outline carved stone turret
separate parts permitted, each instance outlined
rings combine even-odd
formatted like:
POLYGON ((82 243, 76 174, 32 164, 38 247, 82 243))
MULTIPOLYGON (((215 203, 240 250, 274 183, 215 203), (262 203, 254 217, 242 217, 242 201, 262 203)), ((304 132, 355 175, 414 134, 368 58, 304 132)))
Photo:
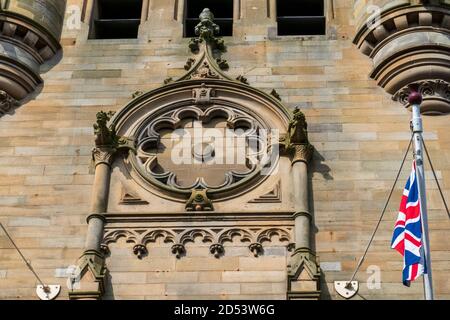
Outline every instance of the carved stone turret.
POLYGON ((446 94, 450 79, 450 4, 443 0, 399 0, 395 1, 376 1, 374 5, 360 6, 366 9, 360 17, 358 30, 354 42, 362 52, 373 60, 374 66, 370 76, 396 100, 406 105, 403 98, 411 85, 427 88, 426 93, 427 98, 421 112, 428 114, 444 114, 450 112, 450 97, 446 94))
MULTIPOLYGON (((44 83, 40 75, 42 65, 49 67, 57 54, 61 49, 59 42, 63 25, 66 4, 66 0, 48 0, 44 1, 24 0, 1 0, 0 5, 0 88, 15 101, 14 107, 28 98, 44 83)), ((6 111, 2 108, 1 116, 6 113, 10 113, 15 109, 11 107, 6 111)))

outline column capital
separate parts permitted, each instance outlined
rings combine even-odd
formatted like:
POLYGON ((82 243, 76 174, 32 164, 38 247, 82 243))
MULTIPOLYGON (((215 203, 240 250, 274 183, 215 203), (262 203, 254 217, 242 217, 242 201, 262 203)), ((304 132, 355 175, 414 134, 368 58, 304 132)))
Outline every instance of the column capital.
POLYGON ((100 164, 105 164, 109 166, 111 166, 112 162, 113 162, 115 154, 117 150, 118 149, 105 147, 99 148, 95 147, 97 148, 93 148, 92 153, 92 159, 95 165, 95 167, 100 164))
POLYGON ((314 152, 314 148, 311 144, 307 143, 309 144, 294 144, 290 146, 291 154, 291 161, 293 165, 297 162, 303 162, 307 164, 311 161, 314 152))

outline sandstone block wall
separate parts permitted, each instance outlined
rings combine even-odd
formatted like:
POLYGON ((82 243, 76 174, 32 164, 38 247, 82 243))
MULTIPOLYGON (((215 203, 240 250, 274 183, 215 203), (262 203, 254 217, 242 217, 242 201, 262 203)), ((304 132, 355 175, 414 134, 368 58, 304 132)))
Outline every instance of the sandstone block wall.
MULTIPOLYGON (((180 21, 173 21, 173 1, 154 1, 149 19, 158 14, 166 32, 158 34, 155 20, 142 24, 139 40, 87 40, 87 23, 79 30, 65 29, 62 36, 64 54, 59 64, 42 76, 46 84, 38 96, 11 115, 0 118, 0 218, 41 277, 50 284, 62 284, 61 300, 68 298, 64 269, 76 263, 83 250, 93 177, 90 164, 95 114, 101 110, 118 110, 129 101, 134 92, 151 90, 161 85, 166 78, 181 75, 188 53, 188 39, 182 39, 180 21)), ((334 14, 327 7, 328 27, 327 36, 268 38, 267 30, 274 24, 265 18, 265 1, 251 1, 264 18, 255 22, 253 35, 249 26, 235 37, 225 39, 227 46, 226 58, 230 64, 230 75, 243 74, 253 86, 270 92, 274 87, 288 107, 300 106, 309 123, 309 137, 316 149, 311 170, 311 208, 314 215, 315 247, 323 269, 323 298, 339 299, 333 288, 333 280, 346 280, 350 277, 375 225, 410 138, 409 127, 410 112, 397 103, 368 77, 372 62, 354 47, 352 40, 355 30, 353 0, 334 1, 334 14)), ((188 256, 178 261, 162 243, 150 248, 152 258, 138 260, 124 243, 119 242, 110 249, 117 259, 107 261, 111 274, 107 298, 126 299, 193 298, 216 299, 284 299, 286 291, 286 268, 288 252, 281 246, 256 259, 247 251, 238 249, 218 261, 199 243, 192 244, 188 256)), ((388 210, 368 256, 356 279, 361 281, 360 295, 366 299, 412 299, 423 297, 421 280, 406 289, 401 283, 402 258, 389 247, 402 189, 409 171, 410 156, 388 210), (381 268, 381 288, 370 290, 366 284, 370 275, 366 271, 370 265, 381 268)), ((427 165, 428 197, 431 245, 436 298, 450 299, 450 247, 449 238, 450 224, 427 165)), ((35 299, 35 280, 5 237, 0 234, 0 299, 35 299)), ((450 199, 450 136, 448 132, 448 116, 424 118, 426 141, 446 197, 450 199)), ((81 0, 71 0, 67 4, 82 6, 81 0)))

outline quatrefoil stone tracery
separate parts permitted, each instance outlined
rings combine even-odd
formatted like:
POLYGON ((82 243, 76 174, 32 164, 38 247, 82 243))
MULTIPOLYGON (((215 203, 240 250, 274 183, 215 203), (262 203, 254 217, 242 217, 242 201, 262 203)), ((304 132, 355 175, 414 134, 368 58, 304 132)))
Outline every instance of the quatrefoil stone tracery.
POLYGON ((195 189, 219 190, 223 188, 230 187, 249 177, 258 173, 258 164, 250 160, 249 154, 254 154, 255 150, 250 147, 248 142, 252 139, 259 139, 259 130, 265 128, 259 121, 240 110, 232 107, 214 104, 209 106, 187 106, 171 110, 161 114, 147 122, 138 132, 136 141, 137 147, 136 164, 139 171, 151 182, 166 186, 176 191, 185 191, 195 189), (180 156, 174 148, 185 148, 187 142, 189 151, 180 156), (228 158, 229 152, 228 148, 234 148, 233 159, 228 158), (234 134, 231 146, 228 134, 234 134), (199 133, 202 140, 198 143, 199 133), (237 152, 244 152, 243 156, 237 152), (173 159, 176 154, 178 159, 173 159))

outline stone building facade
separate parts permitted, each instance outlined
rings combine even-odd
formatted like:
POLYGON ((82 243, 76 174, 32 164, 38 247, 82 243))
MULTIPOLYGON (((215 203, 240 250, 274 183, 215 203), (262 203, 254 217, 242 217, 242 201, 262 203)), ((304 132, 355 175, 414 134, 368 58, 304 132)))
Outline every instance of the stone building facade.
MULTIPOLYGON (((0 218, 44 282, 63 286, 58 299, 342 299, 335 291, 333 281, 349 280, 375 226, 410 139, 408 94, 412 87, 422 93, 426 142, 446 198, 450 193, 450 136, 447 129, 450 110, 450 4, 449 0, 409 1, 323 0, 323 15, 309 19, 316 24, 301 35, 281 35, 281 5, 275 0, 229 0, 230 16, 224 19, 221 12, 199 11, 200 17, 193 25, 196 37, 186 37, 191 2, 179 0, 157 0, 129 1, 129 6, 139 3, 138 17, 126 18, 131 34, 135 27, 136 35, 127 39, 114 39, 113 26, 104 27, 108 1, 80 0, 0 1, 0 218), (171 155, 176 146, 170 135, 177 129, 192 135, 198 127, 223 133, 242 129, 244 145, 223 143, 190 143, 188 158, 198 162, 173 165, 171 155), (244 163, 205 164, 205 157, 219 154, 221 145, 228 151, 244 151, 244 163), (279 157, 253 163, 249 158, 254 150, 245 146, 255 139, 257 150, 279 150, 279 157), (263 137, 261 133, 275 131, 279 136, 263 137), (232 34, 220 38, 219 27, 232 34), (69 271, 76 275, 68 282, 69 271)), ((357 299, 422 299, 423 291, 421 280, 406 289, 401 282, 402 257, 388 248, 407 171, 406 167, 380 229, 356 279, 360 282, 357 299)), ((432 175, 427 166, 428 207, 435 293, 438 299, 450 299, 450 224, 432 175)), ((36 281, 4 235, 0 233, 0 299, 36 299, 36 281)))

